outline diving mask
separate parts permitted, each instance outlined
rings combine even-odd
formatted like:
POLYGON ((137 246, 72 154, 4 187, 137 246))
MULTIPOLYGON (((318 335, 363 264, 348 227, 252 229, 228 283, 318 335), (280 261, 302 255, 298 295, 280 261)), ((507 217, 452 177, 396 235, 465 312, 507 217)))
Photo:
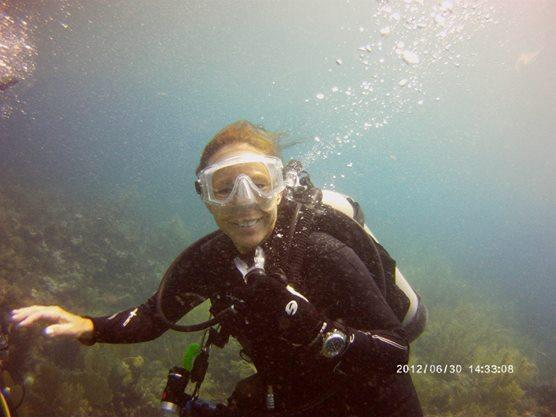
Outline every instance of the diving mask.
POLYGON ((195 184, 197 192, 201 195, 202 199, 208 204, 219 206, 241 206, 254 204, 264 206, 272 203, 274 198, 285 188, 283 176, 283 165, 281 160, 276 157, 253 153, 243 153, 220 161, 207 167, 200 172, 195 184))

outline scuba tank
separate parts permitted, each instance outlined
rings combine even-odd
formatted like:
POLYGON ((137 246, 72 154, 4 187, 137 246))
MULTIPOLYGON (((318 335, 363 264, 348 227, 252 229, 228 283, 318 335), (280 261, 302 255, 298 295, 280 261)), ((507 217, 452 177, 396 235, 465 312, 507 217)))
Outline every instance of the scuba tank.
POLYGON ((364 214, 359 204, 347 195, 332 190, 321 190, 313 185, 308 174, 299 161, 294 160, 285 165, 284 176, 287 186, 285 197, 296 205, 290 225, 289 247, 286 259, 291 261, 288 267, 287 276, 292 278, 294 283, 300 273, 307 239, 311 232, 323 232, 329 234, 348 246, 357 254, 370 272, 387 302, 402 324, 409 342, 415 340, 424 330, 427 320, 428 313, 418 294, 410 285, 386 250, 382 247, 365 222, 364 214))

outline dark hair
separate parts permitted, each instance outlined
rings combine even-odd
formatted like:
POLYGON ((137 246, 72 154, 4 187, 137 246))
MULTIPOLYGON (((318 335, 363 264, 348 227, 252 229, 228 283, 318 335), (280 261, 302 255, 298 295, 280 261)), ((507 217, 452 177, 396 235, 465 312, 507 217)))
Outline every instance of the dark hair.
POLYGON ((258 149, 267 155, 281 157, 281 148, 279 144, 279 140, 283 135, 282 133, 272 132, 268 131, 245 120, 241 120, 233 123, 220 130, 209 142, 204 148, 199 165, 196 170, 196 175, 206 167, 211 156, 224 146, 235 143, 246 143, 258 149))

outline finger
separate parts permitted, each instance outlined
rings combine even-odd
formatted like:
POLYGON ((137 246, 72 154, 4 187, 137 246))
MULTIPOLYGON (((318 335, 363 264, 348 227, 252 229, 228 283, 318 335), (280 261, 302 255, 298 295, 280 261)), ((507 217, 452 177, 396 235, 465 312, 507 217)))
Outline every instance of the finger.
POLYGON ((26 315, 21 315, 17 317, 15 321, 19 321, 16 327, 26 327, 38 320, 46 320, 55 322, 63 320, 65 315, 63 311, 59 308, 55 306, 49 307, 44 307, 26 315))
POLYGON ((12 310, 11 314, 12 318, 14 317, 18 317, 25 316, 38 310, 46 308, 48 306, 36 305, 32 305, 34 306, 25 307, 18 309, 16 309, 12 310))
POLYGON ((22 316, 16 320, 17 323, 16 328, 27 327, 42 318, 42 314, 39 312, 35 312, 37 313, 32 313, 25 316, 22 316))
POLYGON ((31 325, 34 322, 40 317, 36 314, 30 314, 32 315, 24 316, 22 317, 17 320, 14 321, 18 324, 16 324, 16 328, 26 327, 31 325))
POLYGON ((76 333, 73 330, 73 323, 65 323, 63 324, 56 324, 48 326, 44 330, 44 334, 49 337, 68 336, 72 336, 76 333))
POLYGON ((12 311, 12 315, 10 320, 14 322, 19 322, 24 319, 31 315, 38 313, 44 313, 48 315, 53 316, 57 314, 60 315, 64 312, 60 307, 56 306, 49 306, 36 305, 28 307, 12 311))

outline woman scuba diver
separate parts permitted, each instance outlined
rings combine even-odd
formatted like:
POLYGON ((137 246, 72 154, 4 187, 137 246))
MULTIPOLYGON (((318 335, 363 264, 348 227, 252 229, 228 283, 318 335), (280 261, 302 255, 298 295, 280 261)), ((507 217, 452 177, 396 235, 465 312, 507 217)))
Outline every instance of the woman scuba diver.
MULTIPOLYGON (((70 335, 87 345, 98 343, 136 343, 155 339, 170 328, 179 327, 173 324, 206 298, 211 300, 211 310, 227 334, 236 338, 257 369, 256 374, 240 382, 229 399, 227 409, 230 415, 251 416, 267 414, 340 417, 391 416, 419 417, 422 413, 410 375, 398 372, 399 366, 407 363, 409 351, 407 319, 398 313, 391 299, 393 283, 404 281, 397 273, 394 262, 380 245, 373 245, 378 258, 371 256, 370 260, 332 233, 325 207, 317 199, 303 205, 286 196, 287 190, 276 135, 245 121, 239 121, 224 128, 205 146, 197 172, 196 188, 220 229, 194 243, 182 252, 167 271, 160 289, 143 304, 106 317, 79 317, 57 306, 32 306, 14 310, 11 319, 27 327, 38 320, 51 321, 44 333, 51 336, 70 335), (295 413, 303 404, 311 404, 311 408, 295 413)), ((399 302, 404 311, 415 310, 408 302, 399 302)))

